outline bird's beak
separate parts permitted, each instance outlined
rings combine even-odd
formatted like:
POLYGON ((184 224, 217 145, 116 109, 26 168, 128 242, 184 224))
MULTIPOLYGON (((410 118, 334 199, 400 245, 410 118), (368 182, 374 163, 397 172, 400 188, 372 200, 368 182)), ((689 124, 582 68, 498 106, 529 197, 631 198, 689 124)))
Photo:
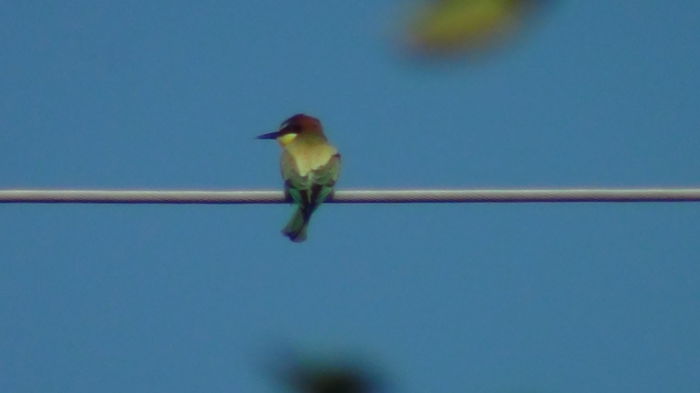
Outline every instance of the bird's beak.
POLYGON ((257 139, 276 139, 280 135, 279 131, 274 131, 276 132, 272 132, 260 135, 255 138, 257 139))

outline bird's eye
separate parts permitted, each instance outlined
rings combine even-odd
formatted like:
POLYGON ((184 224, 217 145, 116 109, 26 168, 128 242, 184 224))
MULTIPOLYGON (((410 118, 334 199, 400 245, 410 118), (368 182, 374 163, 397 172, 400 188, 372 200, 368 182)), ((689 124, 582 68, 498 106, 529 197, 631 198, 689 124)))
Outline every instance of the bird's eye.
POLYGON ((301 126, 297 124, 295 124, 290 127, 292 131, 297 132, 299 132, 301 130, 301 126))

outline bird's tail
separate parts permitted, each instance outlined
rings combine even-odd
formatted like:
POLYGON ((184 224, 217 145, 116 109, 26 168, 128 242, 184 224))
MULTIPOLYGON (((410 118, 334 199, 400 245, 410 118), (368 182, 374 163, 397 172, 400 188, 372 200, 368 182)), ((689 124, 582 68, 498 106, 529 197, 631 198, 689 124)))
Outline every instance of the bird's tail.
POLYGON ((285 227, 283 228, 282 233, 294 242, 302 242, 306 240, 307 236, 307 230, 312 210, 301 206, 298 206, 293 215, 285 227))

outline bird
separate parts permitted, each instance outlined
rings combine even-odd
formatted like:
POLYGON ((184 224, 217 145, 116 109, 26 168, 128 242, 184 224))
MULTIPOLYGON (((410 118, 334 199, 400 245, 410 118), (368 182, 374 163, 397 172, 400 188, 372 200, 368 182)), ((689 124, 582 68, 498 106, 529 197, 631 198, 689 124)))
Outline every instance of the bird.
POLYGON ((341 166, 341 156, 337 149, 329 142, 324 133, 320 119, 300 113, 294 115, 283 121, 277 131, 259 135, 257 139, 273 139, 277 141, 282 149, 280 164, 282 177, 284 181, 286 195, 294 202, 296 208, 287 225, 283 228, 282 233, 295 243, 306 241, 308 227, 311 216, 333 191, 335 184, 339 177, 341 166))

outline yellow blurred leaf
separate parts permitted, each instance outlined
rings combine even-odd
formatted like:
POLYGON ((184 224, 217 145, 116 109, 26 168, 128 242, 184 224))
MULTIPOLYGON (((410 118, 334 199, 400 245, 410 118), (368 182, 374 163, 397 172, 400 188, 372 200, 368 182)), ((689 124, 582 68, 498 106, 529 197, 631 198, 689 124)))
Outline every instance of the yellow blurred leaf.
POLYGON ((477 49, 484 49, 498 42, 516 27, 520 25, 523 15, 538 0, 434 0, 427 3, 417 14, 409 29, 409 40, 413 50, 423 53, 462 53, 477 49))

